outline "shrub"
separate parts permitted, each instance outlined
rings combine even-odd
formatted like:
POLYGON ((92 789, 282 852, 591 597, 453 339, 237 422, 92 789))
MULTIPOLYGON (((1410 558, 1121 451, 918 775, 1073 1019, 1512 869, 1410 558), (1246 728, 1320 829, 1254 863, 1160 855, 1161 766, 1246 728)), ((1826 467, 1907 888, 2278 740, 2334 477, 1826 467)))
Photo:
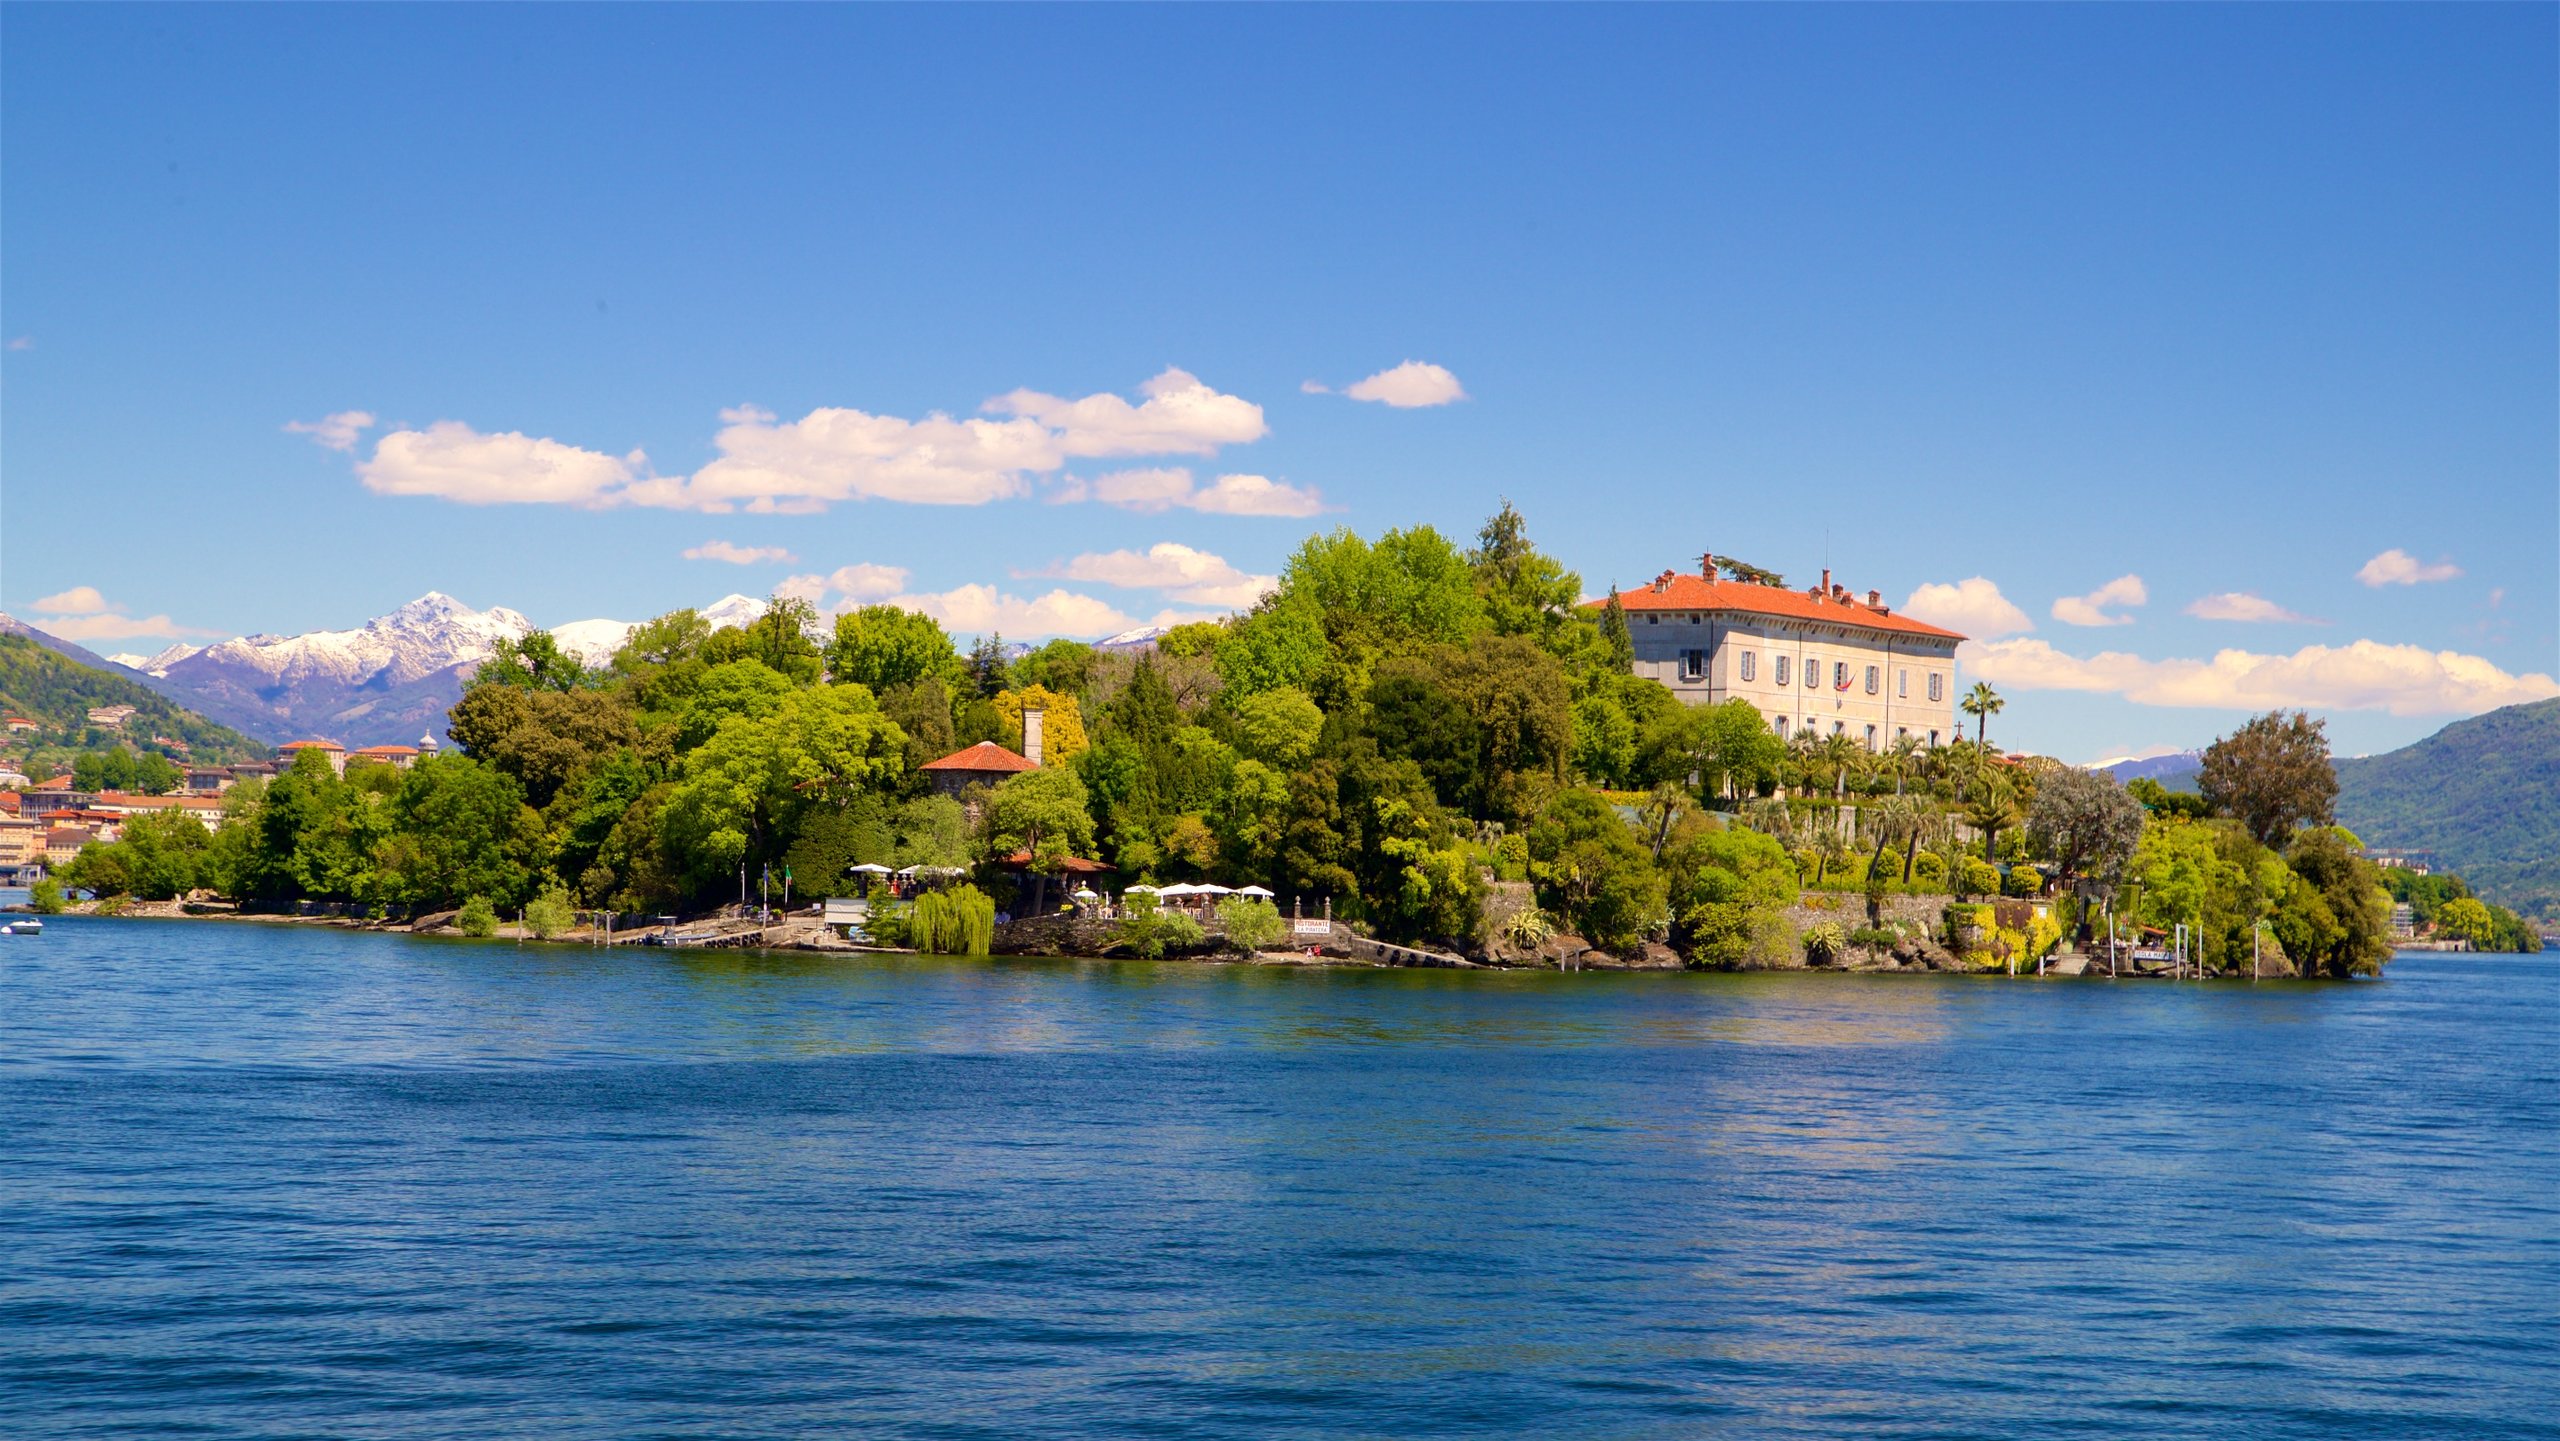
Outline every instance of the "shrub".
POLYGON ((1114 929, 1114 944, 1127 947, 1138 956, 1151 959, 1161 958, 1169 948, 1196 946, 1206 937, 1203 929, 1187 915, 1162 910, 1148 897, 1129 902, 1129 909, 1114 929))
POLYGON ((1999 892, 2005 896, 2020 898, 2030 898, 2039 894, 2043 886, 2043 876, 2034 866, 2015 866, 2002 881, 1999 892))
POLYGON ((1830 964, 1840 957, 1848 945, 1848 935, 1837 922, 1825 921, 1807 929, 1803 934, 1802 941, 1806 955, 1814 964, 1830 964))
POLYGON ((490 901, 484 896, 475 895, 467 899, 457 913, 454 924, 465 935, 477 938, 486 938, 494 936, 498 927, 498 918, 490 901))
POLYGON ((1890 950, 1900 939, 1899 932, 1894 929, 1885 927, 1859 927, 1848 932, 1846 939, 1850 945, 1877 950, 1890 950))
POLYGON ((1507 916, 1500 927, 1500 938, 1514 949, 1533 952, 1542 948, 1558 933, 1553 918, 1543 910, 1533 905, 1507 916))
POLYGON ((994 902, 973 885, 964 884, 945 890, 928 891, 917 899, 908 919, 909 942, 918 950, 930 954, 982 956, 989 954, 994 923, 994 902))
POLYGON ((524 912, 525 925, 537 938, 548 940, 564 933, 573 927, 576 921, 575 909, 564 888, 553 887, 529 903, 524 912))
POLYGON ((1289 933, 1289 928, 1270 900, 1252 897, 1230 897, 1219 902, 1216 914, 1227 938, 1236 945, 1247 950, 1260 951, 1278 943, 1289 933))
POLYGON ((49 876, 37 881, 30 890, 30 905, 35 912, 46 915, 60 914, 66 907, 62 888, 56 880, 49 876))
POLYGON ((1934 852, 1924 851, 1918 853, 1914 862, 1913 873, 1916 882, 1928 887, 1935 887, 1944 883, 1947 873, 1945 858, 1934 852))
POLYGON ((1998 895, 2002 877, 1995 867, 1984 861, 1968 856, 1962 860, 1955 887, 1961 895, 1998 895))

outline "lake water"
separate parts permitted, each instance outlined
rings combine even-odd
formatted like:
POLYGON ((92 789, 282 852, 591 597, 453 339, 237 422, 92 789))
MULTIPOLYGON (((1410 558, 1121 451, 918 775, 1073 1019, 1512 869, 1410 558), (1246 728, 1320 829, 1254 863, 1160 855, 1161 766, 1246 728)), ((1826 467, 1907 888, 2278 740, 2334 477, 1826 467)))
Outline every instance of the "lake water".
POLYGON ((0 1434, 55 1436, 598 1437, 2555 1437, 2560 1431, 2560 970, 2551 958, 2403 956, 2382 983, 2315 986, 1661 975, 1514 975, 542 950, 284 928, 61 918, 41 938, 0 940, 0 1434))

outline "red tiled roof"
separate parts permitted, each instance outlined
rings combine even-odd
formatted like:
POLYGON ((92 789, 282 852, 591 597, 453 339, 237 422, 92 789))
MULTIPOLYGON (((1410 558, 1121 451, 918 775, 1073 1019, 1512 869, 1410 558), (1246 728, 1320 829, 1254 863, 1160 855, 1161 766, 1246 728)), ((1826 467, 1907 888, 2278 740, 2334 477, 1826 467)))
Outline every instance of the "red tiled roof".
POLYGON ((395 744, 370 746, 356 750, 351 754, 360 755, 416 755, 420 753, 417 747, 395 744))
MULTIPOLYGON (((1958 641, 1966 639, 1963 635, 1889 612, 1889 607, 1872 607, 1851 595, 1826 596, 1810 591, 1725 580, 1710 581, 1696 574, 1676 573, 1619 593, 1620 604, 1631 613, 1671 611, 1725 611, 1807 620, 1958 641)), ((1585 603, 1594 608, 1605 605, 1605 599, 1585 603)))
POLYGON ((335 742, 322 739, 305 739, 286 742, 278 747, 279 751, 292 752, 313 748, 342 751, 344 747, 335 742))
POLYGON ((1017 753, 992 742, 982 741, 970 747, 924 764, 920 769, 930 771, 935 770, 994 773, 1017 773, 1040 769, 1037 765, 1017 753))

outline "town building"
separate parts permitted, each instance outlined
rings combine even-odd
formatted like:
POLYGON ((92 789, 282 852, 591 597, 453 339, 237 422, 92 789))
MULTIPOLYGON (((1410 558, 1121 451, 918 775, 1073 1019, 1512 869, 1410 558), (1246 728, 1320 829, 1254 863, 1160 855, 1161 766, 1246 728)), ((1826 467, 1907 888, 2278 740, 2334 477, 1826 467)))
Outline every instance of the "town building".
POLYGON ((112 729, 120 729, 127 720, 137 713, 137 708, 131 705, 118 704, 87 709, 86 718, 91 725, 112 729))
POLYGON ((13 872, 44 859, 45 826, 37 820, 12 818, 0 818, 0 872, 13 872))
POLYGON ((278 747, 284 765, 289 768, 304 750, 315 750, 321 752, 329 762, 334 772, 343 775, 347 760, 347 751, 336 742, 315 738, 288 742, 278 747))
POLYGON ((398 770, 408 770, 421 755, 420 748, 403 745, 378 745, 360 748, 347 754, 347 760, 389 765, 398 770))
POLYGON ((106 791, 99 794, 83 814, 128 818, 141 815, 175 812, 193 815, 209 829, 219 829, 225 818, 224 803, 216 797, 180 793, 156 796, 106 791))
POLYGON ((44 859, 49 869, 57 869, 68 864, 82 848, 99 838, 95 832, 78 826, 58 825, 47 830, 44 842, 44 859))
POLYGON ((1019 753, 986 740, 919 766, 929 784, 939 793, 961 799, 975 821, 978 812, 971 792, 1001 784, 1012 776, 1041 768, 1043 759, 1044 713, 1039 707, 1026 707, 1023 713, 1024 750, 1019 753))
POLYGON ((6 718, 5 725, 9 732, 19 734, 31 734, 39 732, 42 728, 41 724, 33 719, 20 716, 11 716, 6 718))
POLYGON ((1647 584, 1617 594, 1633 641, 1634 673, 1660 681, 1685 703, 1716 704, 1738 698, 1750 701, 1779 736, 1846 734, 1869 750, 1884 750, 1905 737, 1932 747, 1959 736, 1954 648, 1967 637, 1893 612, 1874 589, 1857 597, 1823 571, 1821 583, 1800 590, 1720 575, 1715 556, 1707 555, 1696 574, 1666 571, 1647 584))

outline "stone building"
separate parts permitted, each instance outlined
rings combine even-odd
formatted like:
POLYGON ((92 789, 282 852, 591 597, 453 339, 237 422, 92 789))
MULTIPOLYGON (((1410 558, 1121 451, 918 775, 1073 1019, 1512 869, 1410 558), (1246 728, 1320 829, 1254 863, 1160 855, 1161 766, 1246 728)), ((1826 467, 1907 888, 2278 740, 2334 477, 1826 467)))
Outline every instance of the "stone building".
POLYGON ((1894 613, 1874 589, 1858 597, 1823 573, 1821 583, 1801 590, 1721 577, 1711 554, 1696 575, 1666 571, 1647 584, 1618 593, 1633 642, 1635 674, 1659 680, 1685 702, 1710 705, 1735 698, 1749 699, 1779 736, 1847 734, 1870 750, 1882 750, 1906 735, 1932 747, 1959 736, 1954 650, 1965 636, 1894 613))

